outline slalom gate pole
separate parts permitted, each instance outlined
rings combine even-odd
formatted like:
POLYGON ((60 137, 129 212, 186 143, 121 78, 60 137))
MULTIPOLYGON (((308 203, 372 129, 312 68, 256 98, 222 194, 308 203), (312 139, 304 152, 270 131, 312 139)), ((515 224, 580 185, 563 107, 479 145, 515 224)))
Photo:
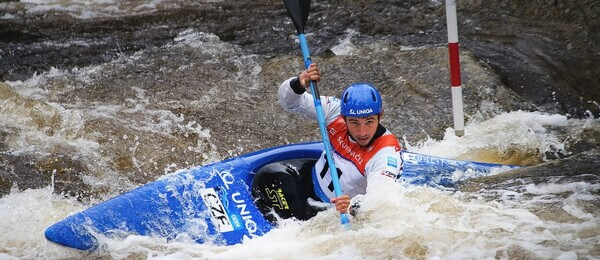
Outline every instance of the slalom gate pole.
POLYGON ((462 87, 460 69, 459 45, 458 40, 457 18, 456 11, 456 0, 445 0, 446 6, 447 29, 448 35, 448 43, 451 87, 452 101, 452 106, 454 126, 456 136, 464 136, 464 115, 463 108, 462 87))

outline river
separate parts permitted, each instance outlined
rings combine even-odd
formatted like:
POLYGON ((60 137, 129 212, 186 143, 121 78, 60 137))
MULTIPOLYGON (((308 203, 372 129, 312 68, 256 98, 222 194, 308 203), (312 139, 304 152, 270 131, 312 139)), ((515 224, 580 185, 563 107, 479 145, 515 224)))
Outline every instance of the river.
POLYGON ((474 173, 456 173, 463 182, 454 189, 442 190, 436 188, 402 185, 370 188, 351 231, 340 229, 334 211, 323 212, 307 222, 289 220, 265 236, 229 247, 196 244, 182 237, 175 241, 133 235, 124 240, 104 239, 100 251, 89 253, 64 248, 44 240, 44 229, 64 217, 177 170, 283 144, 320 140, 316 123, 285 112, 276 102, 279 83, 301 72, 302 62, 294 28, 281 1, 175 0, 37 0, 5 1, 0 1, 0 235, 0 259, 243 259, 414 259, 600 259, 600 65, 600 4, 596 1, 531 1, 523 6, 519 1, 458 1, 458 11, 466 126, 463 138, 453 135, 443 1, 314 1, 306 30, 313 57, 322 70, 321 94, 338 96, 345 85, 358 81, 373 82, 384 95, 384 123, 410 151, 451 158, 528 166, 517 170, 482 177, 474 173))

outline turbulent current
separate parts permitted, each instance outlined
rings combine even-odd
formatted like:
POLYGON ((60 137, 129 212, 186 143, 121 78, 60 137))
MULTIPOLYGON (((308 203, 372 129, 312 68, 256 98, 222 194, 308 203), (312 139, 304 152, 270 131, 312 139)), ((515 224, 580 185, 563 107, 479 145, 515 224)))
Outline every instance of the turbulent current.
POLYGON ((44 228, 71 214, 173 172, 277 145, 319 140, 317 123, 283 111, 276 98, 279 83, 300 73, 303 65, 295 31, 281 1, 177 0, 28 0, 0 2, 0 259, 432 259, 600 259, 600 20, 600 4, 596 1, 458 1, 458 15, 466 125, 464 137, 456 137, 452 127, 444 1, 314 1, 306 30, 309 45, 324 77, 319 87, 323 95, 338 95, 346 84, 359 81, 371 82, 381 90, 384 102, 383 124, 402 140, 403 149, 442 157, 528 166, 484 177, 476 172, 455 172, 457 186, 451 189, 404 185, 370 185, 350 231, 343 231, 333 210, 322 212, 309 221, 287 220, 266 235, 232 246, 200 245, 183 236, 171 241, 153 237, 130 236, 125 239, 101 239, 101 250, 90 253, 65 248, 44 240, 44 228))

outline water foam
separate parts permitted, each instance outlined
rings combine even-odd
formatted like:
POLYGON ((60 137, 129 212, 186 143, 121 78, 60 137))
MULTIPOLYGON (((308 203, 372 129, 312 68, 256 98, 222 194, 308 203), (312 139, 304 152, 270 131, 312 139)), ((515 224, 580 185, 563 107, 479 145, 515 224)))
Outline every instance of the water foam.
MULTIPOLYGON (((524 185, 521 191, 501 190, 487 191, 499 194, 498 200, 482 199, 479 194, 444 191, 429 187, 406 186, 400 183, 370 183, 367 195, 359 195, 362 205, 358 215, 352 219, 352 230, 346 231, 340 226, 337 214, 331 209, 320 213, 313 219, 305 221, 284 220, 279 227, 261 237, 245 241, 241 244, 226 247, 207 244, 196 244, 191 237, 183 235, 172 241, 167 241, 161 238, 132 235, 122 240, 105 239, 103 250, 93 255, 116 258, 139 257, 151 259, 188 259, 192 258, 213 259, 266 258, 283 259, 314 258, 321 259, 347 258, 352 259, 413 258, 443 259, 448 258, 491 258, 500 257, 569 259, 573 257, 593 257, 593 248, 600 240, 600 221, 596 214, 583 207, 582 203, 596 201, 600 185, 581 182, 563 184, 558 181, 543 185, 524 185), (554 218, 548 219, 534 209, 539 206, 558 202, 569 217, 563 220, 554 218)), ((451 149, 471 149, 488 144, 498 147, 503 138, 492 138, 493 133, 500 131, 493 126, 500 123, 510 125, 502 131, 515 131, 503 134, 504 138, 523 134, 543 140, 556 140, 545 135, 552 135, 551 126, 565 127, 572 120, 562 116, 517 111, 503 114, 484 122, 471 124, 466 129, 475 136, 464 142, 458 142, 449 132, 442 141, 430 140, 417 147, 420 152, 429 153, 451 149)), ((46 225, 75 210, 79 210, 82 206, 68 200, 67 210, 56 210, 56 206, 41 203, 66 200, 54 197, 47 189, 14 192, 0 200, 1 212, 7 212, 3 219, 21 218, 29 208, 15 209, 17 205, 29 203, 42 210, 43 219, 52 214, 62 215, 50 220, 44 220, 46 225)), ((37 236, 3 242, 13 244, 34 241, 33 245, 19 248, 4 254, 19 257, 27 256, 33 253, 61 257, 79 257, 77 253, 54 246, 40 253, 37 245, 45 242, 37 236)), ((14 229, 7 221, 0 229, 10 231, 14 229)), ((575 123, 590 125, 593 119, 583 119, 575 123)), ((183 177, 182 181, 189 183, 194 180, 191 176, 183 177)), ((543 147, 543 142, 533 142, 535 147, 543 147)), ((44 226, 32 226, 37 230, 43 230, 44 226)), ((201 225, 196 228, 201 233, 201 225)))
MULTIPOLYGON (((430 187, 405 186, 399 183, 373 183, 369 188, 367 195, 360 195, 362 203, 358 215, 351 219, 351 230, 347 231, 341 227, 337 213, 330 209, 307 221, 284 220, 279 227, 261 237, 245 241, 241 244, 224 247, 207 244, 196 244, 189 241, 167 241, 150 237, 132 236, 123 241, 108 242, 106 250, 113 257, 145 256, 150 259, 237 259, 241 258, 258 259, 340 259, 424 258, 435 259, 458 258, 503 258, 511 256, 519 258, 568 258, 574 255, 581 257, 590 256, 590 252, 599 234, 575 241, 570 234, 586 232, 600 224, 597 219, 582 218, 584 225, 559 224, 541 219, 526 208, 513 206, 502 201, 486 201, 468 194, 438 190, 430 187)), ((535 193, 548 193, 544 189, 556 192, 564 191, 564 187, 543 187, 539 190, 531 190, 535 193)), ((597 191, 598 187, 588 187, 597 191)))
MULTIPOLYGON (((6 12, 2 19, 16 19, 22 16, 34 16, 52 14, 66 14, 77 19, 88 19, 127 16, 144 14, 156 12, 161 10, 182 8, 181 1, 175 0, 160 0, 138 1, 95 0, 22 0, 24 1, 2 3, 2 7, 6 12)), ((201 3, 215 2, 210 0, 206 1, 201 1, 201 3)))
POLYGON ((331 48, 332 52, 336 55, 352 55, 356 53, 357 51, 357 47, 352 43, 352 39, 357 35, 358 35, 358 32, 352 29, 346 29, 346 35, 344 39, 340 40, 339 44, 331 48))
POLYGON ((85 206, 73 199, 66 198, 52 193, 51 187, 47 187, 42 189, 32 189, 23 191, 13 190, 10 194, 0 198, 0 228, 2 235, 0 237, 0 258, 4 258, 2 254, 18 258, 27 259, 44 258, 48 259, 81 258, 85 256, 82 253, 53 244, 45 239, 43 232, 47 227, 68 215, 83 209, 85 206))
POLYGON ((502 113, 486 121, 468 123, 465 127, 465 136, 457 137, 451 128, 447 128, 442 140, 435 140, 430 138, 416 144, 411 144, 405 139, 407 150, 443 157, 477 160, 477 156, 472 153, 490 150, 500 153, 511 153, 517 150, 524 154, 528 154, 542 158, 547 159, 546 153, 559 154, 568 154, 565 145, 566 136, 562 135, 557 129, 564 128, 576 122, 587 121, 583 119, 569 119, 563 115, 556 114, 552 115, 540 112, 511 111, 502 113))

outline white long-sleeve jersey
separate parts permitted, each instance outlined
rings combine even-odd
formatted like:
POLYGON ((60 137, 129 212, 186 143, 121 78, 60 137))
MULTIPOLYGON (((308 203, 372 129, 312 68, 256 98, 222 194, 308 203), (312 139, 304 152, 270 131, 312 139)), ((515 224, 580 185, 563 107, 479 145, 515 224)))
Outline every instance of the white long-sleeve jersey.
MULTIPOLYGON (((400 176, 403 162, 400 153, 400 145, 394 135, 380 125, 378 129, 380 135, 367 147, 361 147, 349 136, 345 122, 340 115, 341 107, 340 100, 334 97, 328 97, 320 96, 333 153, 334 161, 337 168, 342 193, 353 197, 357 195, 366 193, 367 183, 376 178, 390 178, 394 180, 400 176)), ((308 118, 316 120, 316 111, 312 95, 306 92, 298 94, 293 90, 290 84, 294 77, 282 82, 278 92, 278 99, 284 109, 297 113, 308 118)), ((335 197, 331 176, 328 172, 328 165, 324 151, 313 169, 313 180, 316 194, 326 203, 335 197)))

